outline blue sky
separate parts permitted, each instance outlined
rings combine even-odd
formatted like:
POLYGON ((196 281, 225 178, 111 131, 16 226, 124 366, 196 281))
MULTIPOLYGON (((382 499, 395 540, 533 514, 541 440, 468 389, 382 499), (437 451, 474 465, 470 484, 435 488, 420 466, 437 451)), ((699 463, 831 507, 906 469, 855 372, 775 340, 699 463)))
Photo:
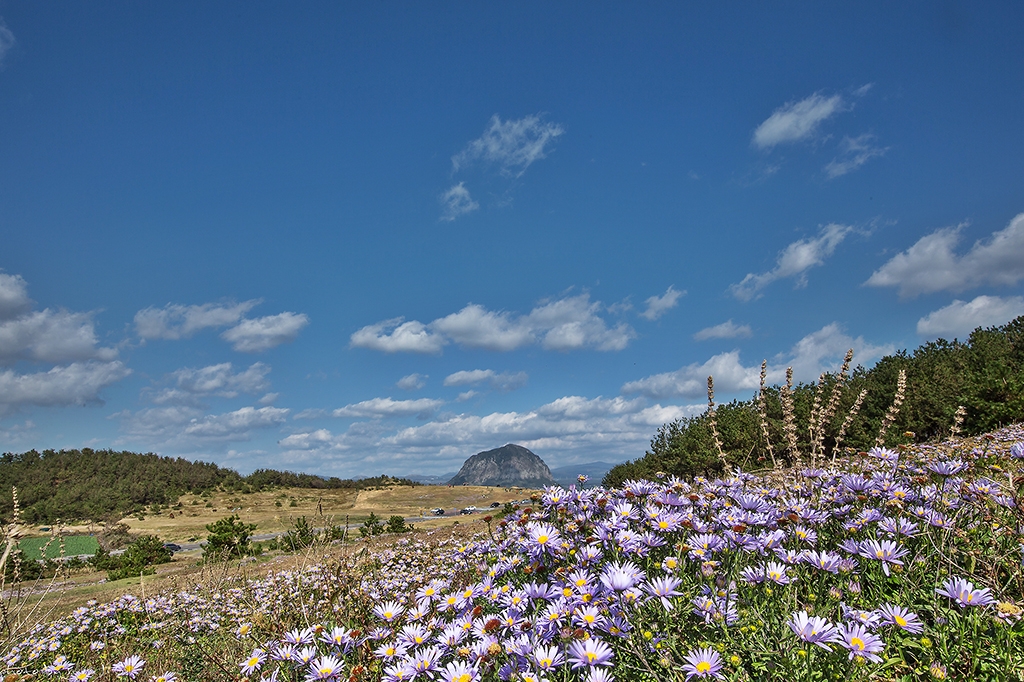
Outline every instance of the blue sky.
POLYGON ((455 471, 468 456, 512 441, 528 446, 552 466, 640 457, 660 424, 704 409, 706 376, 713 373, 719 400, 753 396, 762 358, 776 382, 791 365, 800 381, 836 367, 849 346, 866 367, 883 355, 1024 315, 1024 57, 1018 40, 1024 9, 1019 3, 721 3, 697 9, 681 3, 306 3, 110 3, 0 2, 0 449, 109 447, 214 461, 246 473, 261 466, 342 476, 455 471))

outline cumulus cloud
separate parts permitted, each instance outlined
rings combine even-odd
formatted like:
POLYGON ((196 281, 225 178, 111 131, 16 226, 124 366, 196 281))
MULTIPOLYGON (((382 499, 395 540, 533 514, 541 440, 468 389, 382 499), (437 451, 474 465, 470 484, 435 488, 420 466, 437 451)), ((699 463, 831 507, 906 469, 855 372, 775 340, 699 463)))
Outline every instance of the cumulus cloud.
POLYGON ((421 389, 426 385, 425 381, 429 376, 416 373, 414 373, 401 378, 396 384, 396 387, 408 391, 412 391, 421 389))
POLYGON ((832 223, 823 227, 817 237, 812 239, 803 239, 792 243, 779 253, 776 262, 776 267, 769 271, 759 274, 748 273, 742 281, 729 287, 730 293, 739 300, 747 301, 761 296, 761 290, 777 280, 796 277, 798 287, 806 286, 806 271, 812 267, 822 265, 825 259, 833 254, 836 248, 852 230, 852 227, 832 223))
POLYGON ((144 340, 157 339, 175 340, 190 337, 204 328, 229 326, 238 323, 247 312, 262 302, 259 298, 239 303, 211 303, 187 306, 169 303, 162 308, 149 307, 137 312, 134 319, 137 334, 144 340))
POLYGON ((236 326, 222 333, 220 337, 232 344, 232 348, 237 351, 252 353, 265 351, 282 344, 292 342, 309 322, 307 315, 290 312, 284 312, 276 315, 244 320, 236 326))
POLYGON ((127 377, 132 372, 119 361, 107 362, 90 361, 55 367, 45 372, 22 374, 9 370, 0 371, 0 405, 12 406, 27 405, 49 406, 80 405, 102 402, 99 397, 100 390, 127 377))
POLYGON ((528 375, 524 372, 518 372, 514 374, 507 372, 497 373, 490 369, 484 370, 472 370, 455 372, 444 379, 444 386, 451 387, 478 385, 484 382, 493 389, 505 392, 519 389, 527 383, 528 375))
POLYGON ((830 180, 842 176, 859 168, 872 158, 883 156, 888 151, 888 147, 880 147, 875 144, 875 138, 873 134, 865 133, 855 138, 845 137, 840 145, 840 154, 823 168, 830 180))
POLYGON ((23 360, 58 364, 94 360, 110 363, 118 358, 117 348, 99 347, 92 312, 81 313, 47 308, 40 311, 31 310, 32 302, 27 293, 27 282, 19 275, 10 275, 0 272, 0 364, 11 364, 23 360))
POLYGON ((126 434, 143 439, 148 443, 173 444, 189 446, 201 446, 205 444, 245 441, 250 439, 253 431, 277 427, 285 422, 290 410, 284 408, 264 407, 259 408, 247 407, 221 414, 204 414, 199 408, 183 405, 171 405, 144 409, 134 413, 126 410, 112 416, 121 420, 120 429, 126 434))
POLYGON ((570 396, 527 412, 492 413, 484 416, 464 414, 403 429, 380 440, 383 447, 404 449, 457 447, 463 452, 479 448, 494 447, 494 443, 516 442, 532 449, 541 444, 566 450, 589 448, 592 453, 595 448, 606 450, 629 444, 646 444, 652 432, 668 421, 695 413, 692 407, 648 405, 642 400, 605 399, 600 397, 593 399, 570 396))
POLYGON ((1005 228, 992 234, 989 239, 976 241, 968 252, 961 256, 955 252, 965 224, 937 230, 923 237, 907 250, 896 255, 870 276, 865 285, 880 287, 898 287, 901 299, 939 291, 960 292, 983 285, 1012 286, 1024 278, 1024 212, 1014 217, 1005 228))
POLYGON ((502 174, 519 178, 533 162, 546 157, 548 145, 565 131, 561 126, 554 123, 544 122, 539 115, 527 116, 517 120, 507 120, 503 122, 496 113, 490 120, 488 126, 481 137, 470 142, 464 150, 452 157, 453 171, 457 171, 477 161, 497 165, 502 174))
POLYGON ((27 282, 19 275, 9 275, 0 271, 0 321, 12 319, 29 310, 32 303, 27 294, 27 282))
MULTIPOLYGON (((672 372, 658 374, 624 384, 621 390, 623 394, 639 394, 654 399, 679 398, 696 398, 706 394, 708 375, 713 376, 716 393, 721 395, 758 390, 761 364, 743 365, 738 349, 716 355, 702 363, 692 363, 672 372)), ((832 323, 804 337, 787 352, 776 356, 768 367, 767 379, 770 384, 784 381, 786 367, 792 367, 797 381, 815 381, 822 371, 837 371, 847 350, 853 348, 858 362, 866 364, 894 351, 891 345, 879 346, 868 343, 861 336, 855 339, 844 333, 838 323, 832 323)))
POLYGON ((461 216, 471 212, 479 208, 479 203, 473 200, 468 189, 464 186, 464 182, 459 182, 441 195, 439 199, 443 209, 441 220, 450 222, 461 216))
POLYGON ((678 299, 685 295, 687 291, 676 291, 673 286, 669 286, 665 293, 661 296, 652 296, 646 300, 646 307, 644 311, 638 314, 642 317, 649 320, 656 320, 669 310, 675 307, 678 303, 678 299))
POLYGON ((923 337, 933 339, 941 337, 948 338, 953 337, 966 338, 976 328, 1000 325, 1024 314, 1024 297, 1018 296, 1005 298, 981 295, 968 302, 958 300, 923 317, 917 322, 917 333, 923 337))
POLYGON ((0 322, 0 363, 7 364, 21 359, 55 363, 95 359, 103 361, 113 361, 118 355, 117 349, 97 347, 98 341, 91 313, 76 313, 47 309, 34 311, 0 322))
POLYGON ((271 371, 269 366, 259 362, 255 363, 243 371, 234 374, 232 363, 228 362, 196 369, 192 368, 183 368, 168 375, 168 379, 174 382, 174 386, 161 389, 152 395, 151 402, 158 404, 199 404, 199 397, 214 396, 228 398, 237 397, 240 393, 255 394, 265 391, 269 384, 266 380, 266 375, 271 371))
POLYGON ((415 321, 404 322, 404 318, 396 318, 361 328, 350 336, 351 346, 390 352, 437 353, 450 342, 464 347, 501 351, 508 351, 539 342, 545 349, 565 351, 587 348, 604 351, 621 350, 636 336, 635 331, 625 322, 611 327, 601 315, 605 308, 600 302, 592 302, 587 292, 576 295, 542 301, 527 315, 490 311, 482 306, 471 303, 458 312, 433 321, 428 325, 415 321))
POLYGON ((376 398, 339 408, 331 412, 334 417, 374 418, 406 417, 416 415, 422 417, 428 416, 444 404, 444 401, 432 399, 402 400, 397 401, 390 398, 376 398))
POLYGON ((432 333, 421 323, 417 321, 404 322, 404 318, 400 317, 363 327, 350 336, 350 347, 358 347, 390 353, 401 352, 430 353, 439 353, 447 341, 442 335, 432 333))
POLYGON ((468 347, 500 351, 509 351, 534 342, 533 331, 524 319, 513 320, 509 313, 488 311, 480 305, 469 304, 460 311, 434 321, 430 326, 456 343, 468 347))
POLYGON ((751 336, 752 332, 750 325, 736 325, 731 318, 727 322, 700 330, 693 335, 694 339, 699 341, 713 339, 746 338, 751 336))
POLYGON ((542 346, 547 349, 565 351, 589 348, 604 351, 616 351, 624 349, 632 339, 636 338, 635 332, 628 324, 620 323, 611 329, 599 315, 603 305, 599 302, 590 302, 588 292, 579 295, 545 302, 534 308, 526 318, 526 324, 540 336, 542 346))
POLYGON ((752 144, 760 149, 769 149, 779 144, 800 141, 815 137, 821 124, 833 115, 844 110, 845 106, 843 98, 839 94, 828 97, 816 93, 802 100, 789 102, 773 112, 770 117, 760 124, 753 134, 752 144))

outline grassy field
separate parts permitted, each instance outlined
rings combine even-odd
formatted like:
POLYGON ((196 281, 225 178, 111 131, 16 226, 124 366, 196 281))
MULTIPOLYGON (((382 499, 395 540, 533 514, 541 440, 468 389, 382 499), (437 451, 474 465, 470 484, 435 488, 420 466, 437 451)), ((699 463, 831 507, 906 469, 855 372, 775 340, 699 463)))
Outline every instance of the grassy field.
MULTIPOLYGON (((57 539, 48 537, 34 537, 21 540, 18 547, 24 554, 26 558, 33 559, 45 558, 50 559, 61 556, 61 544, 57 539), (45 546, 45 555, 41 551, 45 546)), ((84 555, 93 555, 99 548, 99 544, 96 538, 90 535, 65 536, 63 554, 67 556, 84 555)))
MULTIPOLYGON (((316 490, 292 488, 251 494, 215 493, 207 497, 184 495, 179 500, 180 508, 163 509, 160 513, 144 513, 142 521, 136 515, 121 519, 135 533, 154 534, 169 542, 185 542, 206 537, 206 525, 232 514, 239 516, 242 522, 257 524, 256 534, 289 530, 297 517, 305 516, 319 526, 330 524, 361 524, 372 512, 385 520, 392 515, 407 517, 431 515, 430 509, 439 507, 449 511, 470 506, 486 507, 495 502, 502 503, 528 498, 533 491, 479 486, 391 486, 382 489, 358 491, 336 490, 316 490)), ((439 519, 423 522, 427 528, 452 523, 450 519, 439 519)))

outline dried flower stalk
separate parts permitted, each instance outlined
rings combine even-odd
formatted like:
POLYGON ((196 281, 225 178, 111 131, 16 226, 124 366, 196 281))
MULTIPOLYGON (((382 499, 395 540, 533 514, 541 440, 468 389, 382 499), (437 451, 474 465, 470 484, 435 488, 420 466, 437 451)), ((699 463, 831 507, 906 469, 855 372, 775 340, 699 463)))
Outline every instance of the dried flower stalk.
POLYGON ((770 437, 767 416, 767 403, 765 393, 765 386, 767 361, 763 360, 761 367, 760 378, 760 384, 758 396, 758 403, 761 432, 765 442, 766 448, 772 460, 773 468, 778 469, 780 465, 776 460, 774 453, 774 449, 770 437))
POLYGON ((900 407, 903 402, 906 384, 906 373, 905 369, 901 369, 897 379, 897 387, 893 402, 883 418, 879 433, 876 439, 875 445, 880 447, 884 445, 885 434, 888 427, 892 424, 899 412, 900 407))
POLYGON ((781 390, 780 395, 783 411, 784 431, 788 444, 788 450, 792 453, 792 457, 799 463, 800 455, 798 448, 796 423, 793 399, 793 370, 790 366, 786 372, 786 386, 781 390))
POLYGON ((714 400, 713 377, 709 375, 707 382, 708 398, 709 407, 708 408, 709 422, 717 452, 724 468, 728 469, 724 450, 717 430, 714 400))
POLYGON ((954 420, 951 429, 950 438, 951 440, 956 438, 960 432, 963 421, 966 414, 966 409, 963 405, 959 405, 954 415, 954 420))

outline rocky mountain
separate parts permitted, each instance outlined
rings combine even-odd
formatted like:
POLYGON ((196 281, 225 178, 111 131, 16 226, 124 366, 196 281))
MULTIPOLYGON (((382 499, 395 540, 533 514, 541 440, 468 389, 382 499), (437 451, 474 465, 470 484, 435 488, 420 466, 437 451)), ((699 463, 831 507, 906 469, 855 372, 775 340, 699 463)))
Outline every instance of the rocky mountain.
POLYGON ((549 468, 541 458, 526 448, 515 444, 508 444, 499 448, 478 453, 466 460, 458 474, 449 481, 450 485, 514 486, 529 488, 539 488, 556 484, 549 468))

